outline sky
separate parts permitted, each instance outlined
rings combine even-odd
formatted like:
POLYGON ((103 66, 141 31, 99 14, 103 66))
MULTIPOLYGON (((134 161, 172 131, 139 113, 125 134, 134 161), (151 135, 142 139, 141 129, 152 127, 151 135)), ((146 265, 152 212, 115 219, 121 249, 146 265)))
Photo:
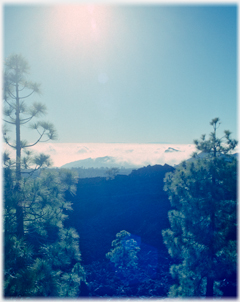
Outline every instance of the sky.
MULTIPOLYGON (((233 133, 233 138, 237 137, 237 5, 175 4, 170 5, 150 4, 87 4, 83 5, 11 4, 3 5, 3 53, 4 59, 13 53, 25 56, 31 68, 28 78, 33 81, 41 83, 42 95, 32 97, 29 101, 42 101, 47 107, 48 114, 42 118, 54 124, 58 134, 57 143, 115 143, 138 144, 154 143, 191 144, 204 133, 208 134, 212 131, 209 121, 218 116, 222 122, 218 133, 227 129, 233 133)), ((30 142, 34 142, 37 137, 33 131, 29 132, 26 126, 21 133, 30 142)))

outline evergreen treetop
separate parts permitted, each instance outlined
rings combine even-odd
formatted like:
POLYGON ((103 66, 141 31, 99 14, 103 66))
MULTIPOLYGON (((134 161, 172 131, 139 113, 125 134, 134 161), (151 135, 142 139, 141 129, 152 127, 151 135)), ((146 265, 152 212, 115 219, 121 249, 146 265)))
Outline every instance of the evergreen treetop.
POLYGON ((201 141, 195 141, 198 150, 206 152, 209 156, 202 158, 198 158, 190 162, 184 162, 176 168, 175 172, 166 174, 164 189, 167 191, 173 210, 169 211, 169 219, 171 228, 162 232, 164 242, 167 246, 170 255, 177 260, 177 264, 173 265, 170 270, 175 283, 170 289, 169 295, 176 297, 196 297, 203 296, 210 297, 222 295, 220 288, 224 289, 227 278, 236 273, 237 246, 236 243, 236 211, 237 189, 237 159, 231 156, 229 161, 225 156, 233 151, 237 143, 236 141, 231 139, 229 131, 225 132, 226 143, 216 137, 216 130, 220 119, 214 119, 211 123, 214 130, 210 135, 209 141, 202 137, 201 141))

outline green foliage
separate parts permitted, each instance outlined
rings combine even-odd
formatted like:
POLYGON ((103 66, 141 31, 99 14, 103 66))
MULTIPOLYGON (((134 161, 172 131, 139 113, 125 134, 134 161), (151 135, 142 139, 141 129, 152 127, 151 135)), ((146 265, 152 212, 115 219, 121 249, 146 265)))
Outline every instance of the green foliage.
MULTIPOLYGON (((136 279, 138 272, 138 258, 137 254, 140 250, 136 241, 131 238, 131 234, 124 230, 123 230, 116 234, 116 239, 112 241, 112 247, 111 251, 106 254, 106 258, 110 260, 114 264, 115 268, 115 272, 117 276, 121 279, 121 282, 125 285, 123 286, 128 286, 135 277, 136 279)), ((119 285, 117 294, 120 295, 119 289, 122 293, 123 288, 119 285)))
POLYGON ((138 259, 137 254, 138 253, 140 249, 138 246, 137 242, 133 239, 131 239, 131 235, 128 231, 123 230, 122 231, 116 234, 116 239, 112 241, 112 245, 113 249, 111 249, 111 251, 106 254, 106 257, 111 260, 110 261, 114 263, 115 267, 116 267, 121 270, 122 270, 130 268, 136 268, 137 266, 138 259))
POLYGON ((221 123, 219 118, 214 118, 210 123, 211 126, 213 126, 213 132, 210 133, 209 138, 210 139, 206 140, 206 135, 204 134, 202 135, 200 140, 194 140, 197 150, 207 153, 209 157, 213 157, 216 158, 216 157, 224 154, 225 155, 232 152, 235 148, 236 147, 238 142, 234 139, 231 138, 231 133, 228 129, 224 131, 224 136, 220 138, 219 139, 216 135, 217 130, 221 123))
POLYGON ((85 280, 85 275, 84 270, 80 263, 81 259, 79 248, 79 236, 73 228, 68 229, 64 228, 64 220, 68 217, 64 212, 71 209, 71 204, 65 200, 65 194, 68 189, 73 190, 74 183, 76 183, 76 177, 69 171, 57 173, 57 172, 42 171, 40 177, 34 179, 30 178, 21 180, 22 192, 17 192, 13 190, 16 181, 10 168, 5 168, 4 199, 5 204, 4 211, 4 296, 9 297, 71 297, 78 296, 80 283, 85 280), (15 198, 22 201, 24 225, 24 237, 19 239, 17 236, 17 228, 15 198), (16 195, 21 194, 22 199, 16 195))
POLYGON ((176 169, 174 173, 168 173, 165 178, 165 189, 169 195, 169 199, 173 208, 169 213, 169 218, 171 229, 165 230, 162 233, 164 241, 171 256, 177 259, 178 263, 172 266, 170 271, 176 283, 170 288, 169 295, 175 297, 212 296, 216 296, 222 294, 218 287, 219 282, 224 279, 236 270, 236 261, 237 257, 236 244, 236 203, 237 181, 237 160, 233 157, 226 155, 235 148, 237 142, 230 139, 229 132, 225 132, 228 140, 227 145, 216 137, 217 124, 220 119, 214 119, 211 123, 214 128, 214 132, 210 135, 210 139, 206 141, 204 136, 201 143, 195 141, 198 150, 203 151, 209 155, 202 159, 197 159, 191 162, 184 162, 176 169))

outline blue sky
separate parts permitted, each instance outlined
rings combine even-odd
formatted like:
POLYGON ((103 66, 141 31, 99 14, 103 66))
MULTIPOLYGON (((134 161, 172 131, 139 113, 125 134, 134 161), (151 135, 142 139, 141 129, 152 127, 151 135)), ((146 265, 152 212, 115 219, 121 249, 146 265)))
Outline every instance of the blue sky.
MULTIPOLYGON (((204 133, 208 134, 211 130, 209 123, 212 118, 219 117, 222 122, 220 132, 227 129, 233 132, 233 136, 237 139, 237 5, 231 5, 136 5, 96 5, 78 6, 10 4, 4 6, 3 49, 5 58, 13 53, 22 54, 28 61, 31 67, 29 79, 41 83, 42 95, 31 98, 45 103, 49 111, 45 118, 53 123, 58 131, 58 143, 154 143, 190 144, 204 133)), ((29 141, 34 141, 33 134, 26 134, 29 141)))

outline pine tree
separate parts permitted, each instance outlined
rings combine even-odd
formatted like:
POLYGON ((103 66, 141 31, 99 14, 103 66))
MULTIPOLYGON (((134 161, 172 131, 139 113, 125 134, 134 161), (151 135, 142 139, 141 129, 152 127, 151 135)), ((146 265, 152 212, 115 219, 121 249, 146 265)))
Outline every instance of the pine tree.
POLYGON ((66 211, 71 209, 71 204, 65 200, 65 192, 69 193, 74 191, 74 183, 76 183, 76 177, 72 172, 65 170, 52 172, 47 170, 42 172, 38 178, 22 179, 21 188, 21 193, 23 197, 24 223, 24 232, 25 236, 20 239, 17 235, 17 228, 16 209, 14 205, 15 193, 12 189, 15 185, 15 176, 9 167, 5 169, 4 196, 5 207, 4 208, 4 297, 74 297, 80 295, 80 287, 81 281, 85 281, 85 273, 81 263, 81 257, 79 249, 79 237, 75 230, 71 228, 67 230, 64 226, 64 220, 67 218, 66 211))
POLYGON ((36 166, 35 168, 49 165, 49 157, 45 155, 41 154, 35 157, 31 156, 31 152, 26 151, 26 156, 22 158, 22 150, 33 146, 42 141, 47 141, 56 138, 56 132, 53 125, 48 122, 39 121, 29 126, 36 131, 38 136, 35 142, 30 144, 21 138, 21 127, 36 118, 46 113, 46 108, 43 104, 35 102, 31 106, 27 106, 26 102, 32 95, 40 93, 40 85, 27 80, 26 77, 29 71, 29 66, 27 61, 20 55, 12 55, 5 60, 4 83, 4 91, 3 95, 4 99, 4 115, 7 117, 4 119, 5 125, 3 131, 3 135, 5 143, 16 151, 15 169, 16 175, 16 183, 14 189, 17 195, 18 195, 16 207, 17 223, 17 229, 18 237, 20 238, 24 236, 23 220, 23 211, 21 201, 21 176, 22 167, 28 168, 31 163, 36 166), (9 136, 8 137, 9 130, 7 126, 13 126, 15 129, 15 142, 10 142, 11 140, 9 136))
POLYGON ((71 171, 63 170, 52 172, 48 170, 44 171, 36 178, 31 176, 33 171, 50 165, 49 156, 43 154, 35 155, 25 149, 33 146, 42 141, 53 140, 56 136, 56 131, 51 123, 40 121, 29 126, 36 131, 38 136, 34 143, 29 144, 21 139, 21 126, 25 125, 34 119, 45 113, 45 106, 39 103, 33 103, 32 107, 25 104, 26 99, 36 93, 40 92, 39 85, 25 80, 29 69, 27 61, 20 55, 12 55, 5 61, 4 86, 4 105, 5 123, 15 128, 16 136, 15 143, 10 141, 6 124, 3 133, 5 143, 16 150, 16 158, 15 162, 11 160, 9 154, 5 152, 3 161, 5 166, 4 171, 4 297, 73 297, 79 295, 81 281, 85 281, 85 274, 80 262, 79 239, 78 235, 74 229, 64 229, 64 221, 67 217, 66 212, 71 209, 71 204, 65 200, 66 195, 75 194, 77 177, 71 171), (24 169, 32 168, 28 177, 23 177, 24 169), (24 149, 26 156, 21 156, 24 149))
POLYGON ((116 234, 116 239, 112 241, 112 247, 111 251, 106 254, 106 257, 111 260, 110 261, 114 263, 114 264, 117 268, 122 269, 130 267, 136 267, 138 258, 137 254, 140 249, 138 246, 137 242, 133 239, 132 240, 131 235, 128 231, 122 230, 122 231, 116 234))
POLYGON ((138 267, 138 258, 137 254, 140 250, 139 246, 138 248, 138 243, 132 238, 130 233, 124 230, 122 230, 122 231, 116 234, 116 239, 112 241, 112 247, 111 251, 106 254, 106 258, 110 260, 114 265, 116 269, 116 273, 120 275, 121 275, 121 279, 127 284, 129 283, 129 279, 131 275, 135 275, 137 271, 138 267))
POLYGON ((174 209, 169 212, 169 218, 171 229, 165 230, 162 233, 164 241, 171 256, 176 259, 177 263, 171 267, 170 271, 176 282, 170 289, 169 296, 186 297, 202 296, 211 297, 221 295, 220 286, 226 278, 236 271, 236 259, 237 255, 236 234, 236 203, 237 181, 237 160, 231 153, 237 145, 237 141, 232 139, 230 131, 225 131, 225 135, 221 139, 217 138, 216 132, 219 125, 219 119, 217 118, 212 120, 210 124, 213 126, 213 131, 207 141, 204 134, 200 140, 194 140, 197 150, 204 152, 205 156, 201 157, 194 153, 194 160, 189 162, 184 162, 176 169, 174 173, 168 173, 165 178, 165 189, 168 193, 171 204, 174 209))

